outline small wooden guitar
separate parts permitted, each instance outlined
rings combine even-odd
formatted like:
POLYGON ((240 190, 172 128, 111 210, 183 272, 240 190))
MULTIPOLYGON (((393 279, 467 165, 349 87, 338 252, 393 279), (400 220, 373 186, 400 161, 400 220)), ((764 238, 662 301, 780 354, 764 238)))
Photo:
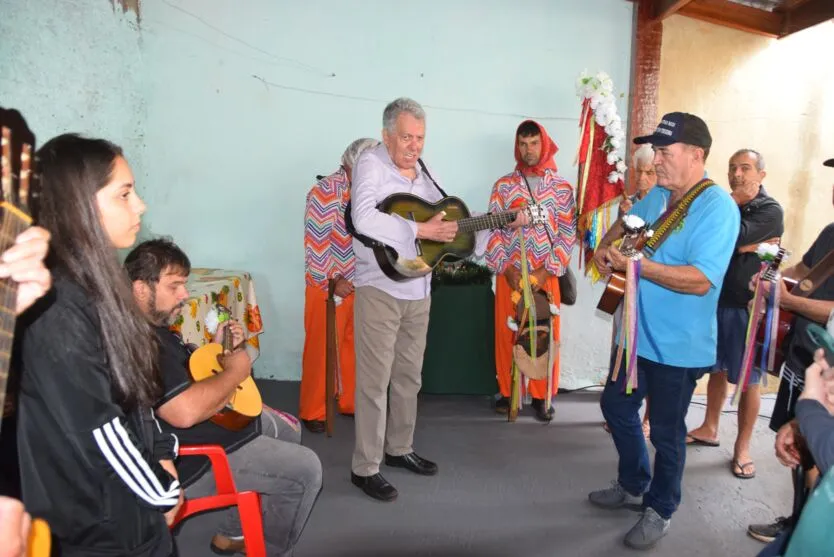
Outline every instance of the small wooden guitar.
MULTIPOLYGON (((0 185, 2 192, 0 223, 0 254, 12 246, 17 236, 32 224, 32 202, 39 192, 34 158, 35 138, 19 111, 0 108, 0 185)), ((0 280, 0 408, 5 409, 5 399, 14 338, 16 319, 17 283, 7 278, 0 280)), ((51 550, 51 532, 45 520, 35 518, 32 523, 28 543, 27 554, 31 557, 48 557, 51 550)))
MULTIPOLYGON (((225 408, 210 418, 212 422, 229 430, 238 431, 249 425, 252 421, 260 416, 263 406, 261 395, 251 375, 239 384, 225 408)), ((223 343, 210 343, 199 348, 192 353, 189 360, 189 368, 193 380, 197 382, 221 373, 223 369, 218 360, 218 356, 222 356, 225 352, 233 350, 233 337, 228 327, 223 336, 223 343)))
MULTIPOLYGON (((399 193, 390 196, 383 200, 377 208, 381 212, 398 215, 407 220, 418 222, 426 222, 442 211, 446 213, 445 220, 458 222, 458 233, 452 242, 445 243, 428 240, 417 240, 417 257, 413 259, 402 258, 394 248, 380 243, 375 243, 373 249, 376 260, 385 274, 393 280, 401 281, 428 275, 442 261, 453 261, 467 258, 475 251, 475 231, 499 228, 514 221, 519 210, 492 213, 472 218, 466 204, 459 198, 452 196, 446 197, 436 203, 431 203, 411 194, 399 193)), ((531 205, 521 210, 527 212, 531 225, 539 225, 546 222, 546 210, 539 205, 531 205)))
MULTIPOLYGON (((646 223, 637 217, 631 216, 627 219, 623 219, 622 224, 624 231, 624 235, 618 248, 626 257, 632 257, 641 250, 651 234, 646 223)), ((610 275, 604 291, 597 305, 597 309, 613 315, 622 301, 625 293, 626 285, 626 278, 623 272, 615 271, 610 275)))

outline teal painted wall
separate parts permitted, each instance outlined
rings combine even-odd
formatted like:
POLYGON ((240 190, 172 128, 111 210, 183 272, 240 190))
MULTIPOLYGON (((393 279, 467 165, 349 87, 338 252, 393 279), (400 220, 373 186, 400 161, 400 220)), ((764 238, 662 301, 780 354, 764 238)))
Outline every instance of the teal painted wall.
MULTIPOLYGON (((608 71, 620 91, 628 89, 632 4, 621 0, 428 0, 420 3, 320 0, 303 3, 274 0, 144 0, 140 16, 113 9, 107 0, 43 0, 0 3, 0 102, 22 108, 42 140, 67 129, 105 136, 124 145, 148 207, 143 235, 169 234, 189 253, 195 265, 249 270, 255 278, 265 326, 257 375, 297 380, 303 341, 303 200, 316 174, 335 170, 346 144, 360 136, 379 137, 383 106, 397 96, 411 96, 428 109, 425 157, 446 190, 462 197, 475 209, 484 210, 493 180, 512 169, 513 131, 522 118, 533 117, 545 125, 560 147, 556 160, 564 174, 574 182, 579 106, 573 83, 582 69, 608 71)), ((563 376, 589 377, 605 364, 608 322, 592 314, 596 295, 583 283, 581 304, 564 312, 563 376)))

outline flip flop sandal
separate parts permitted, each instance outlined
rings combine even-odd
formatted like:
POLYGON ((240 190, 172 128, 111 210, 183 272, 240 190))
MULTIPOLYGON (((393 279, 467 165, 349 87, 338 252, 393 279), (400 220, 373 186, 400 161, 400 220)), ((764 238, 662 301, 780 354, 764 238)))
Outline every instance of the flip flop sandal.
POLYGON ((754 467, 754 461, 749 461, 743 464, 736 459, 734 459, 731 466, 733 475, 741 479, 753 479, 756 475, 755 469, 751 472, 745 472, 745 469, 749 467, 754 467), (740 473, 736 471, 737 467, 741 471, 740 473))
POLYGON ((695 445, 709 447, 719 447, 720 443, 718 441, 708 440, 696 437, 691 435, 687 435, 686 445, 695 445))

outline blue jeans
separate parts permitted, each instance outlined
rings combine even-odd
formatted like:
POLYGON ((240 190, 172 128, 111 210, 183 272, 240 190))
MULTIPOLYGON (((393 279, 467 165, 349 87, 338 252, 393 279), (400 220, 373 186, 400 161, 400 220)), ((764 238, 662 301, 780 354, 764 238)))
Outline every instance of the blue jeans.
POLYGON ((601 397, 601 409, 610 429, 619 456, 618 481, 625 490, 635 496, 643 495, 643 507, 652 507, 661 517, 669 519, 681 501, 681 485, 686 455, 686 429, 685 418, 697 380, 712 367, 688 368, 665 365, 637 357, 638 387, 629 395, 625 395, 625 362, 623 362, 616 382, 611 382, 611 374, 601 397), (650 399, 650 439, 656 450, 653 478, 647 448, 638 411, 647 394, 650 399))

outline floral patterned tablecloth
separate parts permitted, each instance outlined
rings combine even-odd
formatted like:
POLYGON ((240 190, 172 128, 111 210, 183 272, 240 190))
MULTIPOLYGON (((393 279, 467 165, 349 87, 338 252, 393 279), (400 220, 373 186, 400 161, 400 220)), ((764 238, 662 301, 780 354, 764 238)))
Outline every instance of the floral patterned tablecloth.
POLYGON ((254 282, 248 272, 205 268, 192 268, 187 285, 190 297, 186 302, 182 312, 170 328, 181 334, 185 343, 201 346, 211 342, 213 336, 206 330, 205 321, 206 315, 213 305, 218 303, 230 309, 232 316, 243 324, 247 340, 247 350, 253 362, 259 355, 260 350, 258 337, 263 331, 263 327, 260 310, 257 304, 254 282))

